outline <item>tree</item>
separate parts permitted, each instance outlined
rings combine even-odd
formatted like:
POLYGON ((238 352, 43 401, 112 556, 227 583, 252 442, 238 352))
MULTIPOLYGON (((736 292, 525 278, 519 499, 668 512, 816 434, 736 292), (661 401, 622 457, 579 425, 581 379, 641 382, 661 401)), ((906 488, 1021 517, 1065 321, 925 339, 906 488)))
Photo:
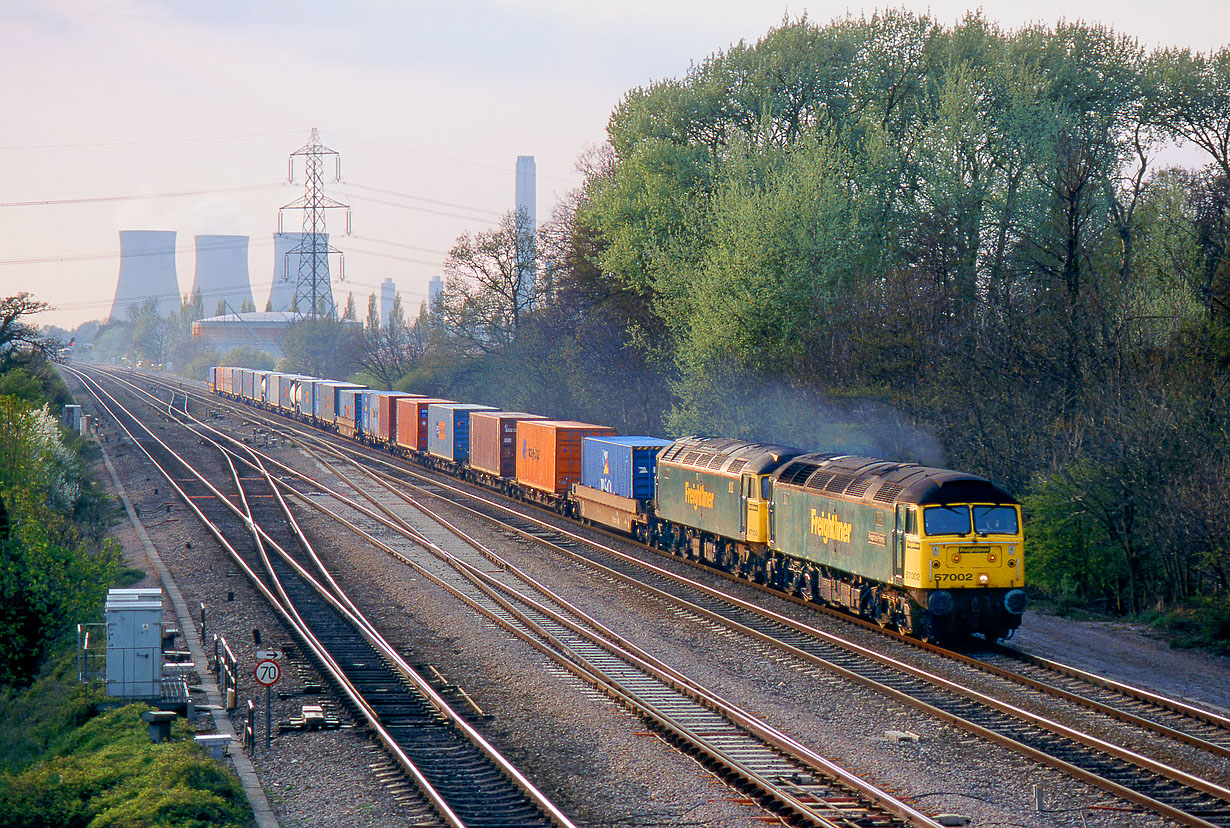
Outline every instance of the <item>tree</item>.
POLYGON ((347 296, 347 300, 342 318, 344 320, 357 321, 356 308, 353 292, 349 292, 347 296))
POLYGON ((437 325, 450 336, 481 352, 492 352, 506 347, 516 340, 523 320, 539 304, 536 277, 537 244, 535 229, 529 226, 528 216, 521 212, 509 212, 503 217, 498 228, 460 236, 451 250, 445 265, 446 281, 436 319, 437 325))
POLYGON ((302 320, 290 327, 282 344, 283 357, 278 363, 279 370, 311 376, 343 380, 350 376, 359 366, 358 357, 362 335, 355 324, 323 318, 302 320))
POLYGON ((1230 178, 1230 45, 1207 54, 1174 49, 1160 52, 1153 61, 1161 86, 1158 98, 1161 123, 1174 137, 1192 142, 1209 154, 1224 176, 1230 178))
POLYGON ((421 313, 414 326, 407 326, 399 292, 396 293, 390 309, 388 323, 381 328, 374 293, 369 303, 368 325, 364 329, 356 360, 361 367, 388 391, 413 368, 425 352, 426 338, 419 325, 425 321, 421 313))
POLYGON ((45 406, 40 410, 11 397, 0 397, 0 493, 9 530, 0 541, 0 685, 22 685, 31 678, 58 636, 95 614, 111 581, 119 552, 110 542, 92 549, 70 519, 82 498, 84 469, 60 439, 59 427, 45 406))
POLYGON ((43 336, 38 329, 28 322, 27 318, 50 308, 49 304, 34 299, 29 292, 22 292, 0 300, 0 371, 6 370, 16 363, 29 361, 36 354, 50 360, 57 360, 62 343, 57 340, 43 336))

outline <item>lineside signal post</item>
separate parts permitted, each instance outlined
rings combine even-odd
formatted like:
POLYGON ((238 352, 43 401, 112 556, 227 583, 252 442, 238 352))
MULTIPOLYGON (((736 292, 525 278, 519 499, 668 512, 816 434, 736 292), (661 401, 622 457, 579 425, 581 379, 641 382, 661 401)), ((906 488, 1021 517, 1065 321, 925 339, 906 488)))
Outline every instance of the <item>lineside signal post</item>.
MULTIPOLYGON (((265 719, 266 749, 270 749, 271 743, 271 687, 280 680, 281 669, 277 659, 265 657, 257 661, 254 671, 254 675, 257 682, 265 687, 266 715, 265 719)), ((266 657, 271 651, 262 651, 258 654, 266 657)))

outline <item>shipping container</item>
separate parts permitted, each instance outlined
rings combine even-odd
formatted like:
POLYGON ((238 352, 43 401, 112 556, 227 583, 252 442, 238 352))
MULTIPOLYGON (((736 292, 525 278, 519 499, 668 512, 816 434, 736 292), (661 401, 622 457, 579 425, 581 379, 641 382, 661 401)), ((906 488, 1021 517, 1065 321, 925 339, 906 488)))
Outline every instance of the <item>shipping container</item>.
POLYGON ((296 398, 295 403, 296 413, 302 418, 309 420, 313 419, 315 406, 316 387, 320 380, 316 378, 306 377, 299 382, 296 391, 296 398))
POLYGON ((401 399, 410 399, 421 398, 421 395, 414 395, 396 392, 379 392, 376 396, 376 404, 371 411, 369 418, 371 425, 370 431, 371 439, 382 445, 392 445, 396 444, 397 434, 398 410, 397 401, 401 399))
POLYGON ((591 436, 614 436, 614 430, 608 427, 571 421, 547 420, 521 420, 517 424, 516 438, 517 442, 516 475, 517 482, 525 486, 559 496, 581 480, 582 439, 591 436))
MULTIPOLYGON (((337 429, 337 421, 341 406, 341 396, 343 391, 361 389, 365 386, 344 382, 330 381, 317 391, 317 395, 315 413, 318 423, 337 429)), ((353 433, 353 420, 351 426, 353 433)))
POLYGON ((654 497, 654 482, 657 454, 672 441, 646 436, 625 437, 586 437, 582 444, 582 458, 581 485, 627 498, 646 501, 654 497))
POLYGON ((521 412, 474 411, 470 419, 470 454, 469 465, 472 469, 501 478, 516 478, 516 429, 518 420, 544 419, 540 416, 521 412))
POLYGON ((254 403, 258 400, 259 386, 257 380, 257 372, 253 369, 246 369, 241 369, 242 375, 242 379, 241 398, 250 403, 254 403))
POLYGON ((279 374, 276 379, 277 388, 276 405, 282 412, 293 413, 296 409, 297 400, 296 396, 299 384, 306 377, 296 374, 279 374))
POLYGON ((273 377, 279 372, 264 370, 254 370, 254 402, 267 406, 276 401, 276 388, 273 377))
POLYGON ((336 428, 344 437, 355 438, 361 432, 364 395, 366 388, 351 386, 337 389, 336 428))
POLYGON ((494 411, 494 407, 460 403, 437 403, 428 405, 428 453, 434 457, 460 464, 467 464, 469 456, 469 424, 471 411, 494 411))
POLYGON ((428 413, 430 404, 447 404, 455 402, 441 398, 419 397, 421 398, 402 398, 397 401, 397 434, 396 443, 399 447, 416 452, 426 452, 428 444, 428 413))
POLYGON ((215 365, 208 368, 207 379, 207 384, 208 388, 211 393, 216 393, 218 387, 217 382, 218 369, 215 365))

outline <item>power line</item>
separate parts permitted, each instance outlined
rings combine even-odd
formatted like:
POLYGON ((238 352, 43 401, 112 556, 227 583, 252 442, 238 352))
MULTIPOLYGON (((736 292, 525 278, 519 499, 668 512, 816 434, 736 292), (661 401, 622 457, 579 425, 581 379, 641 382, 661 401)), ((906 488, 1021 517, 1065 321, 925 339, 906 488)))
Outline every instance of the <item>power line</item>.
MULTIPOLYGON (((120 258, 125 254, 113 251, 104 253, 91 253, 57 257, 52 256, 17 259, 0 259, 0 266, 5 266, 71 262, 116 259, 120 258)), ((155 250, 128 253, 130 258, 167 255, 167 251, 155 250)), ((210 251, 215 251, 239 248, 245 246, 241 243, 233 244, 211 245, 204 248, 210 251)), ((249 241, 249 246, 254 245, 262 246, 272 244, 272 239, 257 238, 249 241)), ((197 251, 197 246, 192 247, 178 247, 174 249, 175 254, 197 251)))
POLYGON ((350 182, 343 182, 343 187, 351 187, 375 192, 452 208, 467 210, 499 217, 503 215, 501 212, 477 207, 472 207, 456 203, 432 199, 414 195, 350 182))
POLYGON ((356 234, 352 234, 349 238, 361 241, 365 241, 392 246, 445 256, 449 255, 448 251, 422 247, 405 243, 397 242, 356 234))
MULTIPOLYGON (((424 157, 447 161, 454 163, 507 173, 508 167, 427 152, 351 136, 338 135, 339 138, 368 144, 424 157)), ((572 180, 551 176, 544 176, 539 177, 565 183, 571 186, 576 186, 577 182, 572 180)))
POLYGON ((408 204, 394 202, 362 195, 352 195, 352 199, 361 201, 406 209, 446 217, 454 218, 470 222, 479 221, 488 226, 494 224, 494 221, 473 216, 461 215, 408 204))
POLYGON ((0 150, 32 150, 78 148, 94 148, 179 143, 188 143, 245 139, 265 137, 283 136, 297 133, 289 131, 223 136, 205 136, 181 138, 146 139, 142 140, 86 143, 21 145, 0 146, 0 150))
POLYGON ((0 207, 23 207, 98 203, 137 200, 172 198, 232 192, 252 191, 262 189, 280 188, 285 185, 281 182, 269 184, 261 184, 203 190, 147 194, 137 194, 117 196, 107 196, 9 202, 0 203, 0 207))
POLYGON ((361 255, 370 256, 404 262, 428 266, 435 268, 441 268, 443 264, 439 261, 429 261, 389 254, 358 248, 351 248, 351 253, 361 255))

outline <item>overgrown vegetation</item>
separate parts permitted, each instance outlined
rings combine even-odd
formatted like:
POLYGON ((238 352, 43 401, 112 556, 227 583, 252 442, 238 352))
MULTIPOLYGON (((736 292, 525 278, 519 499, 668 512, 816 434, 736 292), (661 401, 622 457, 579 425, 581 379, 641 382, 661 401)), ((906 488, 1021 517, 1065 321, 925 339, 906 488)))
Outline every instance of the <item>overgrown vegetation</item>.
POLYGON ((47 739, 37 762, 23 764, 8 760, 0 777, 0 828, 30 828, 52 825, 68 828, 204 828, 208 826, 245 826, 251 822, 251 812, 237 778, 193 743, 189 726, 179 719, 172 728, 172 740, 152 745, 140 716, 147 706, 131 705, 90 718, 47 739))

